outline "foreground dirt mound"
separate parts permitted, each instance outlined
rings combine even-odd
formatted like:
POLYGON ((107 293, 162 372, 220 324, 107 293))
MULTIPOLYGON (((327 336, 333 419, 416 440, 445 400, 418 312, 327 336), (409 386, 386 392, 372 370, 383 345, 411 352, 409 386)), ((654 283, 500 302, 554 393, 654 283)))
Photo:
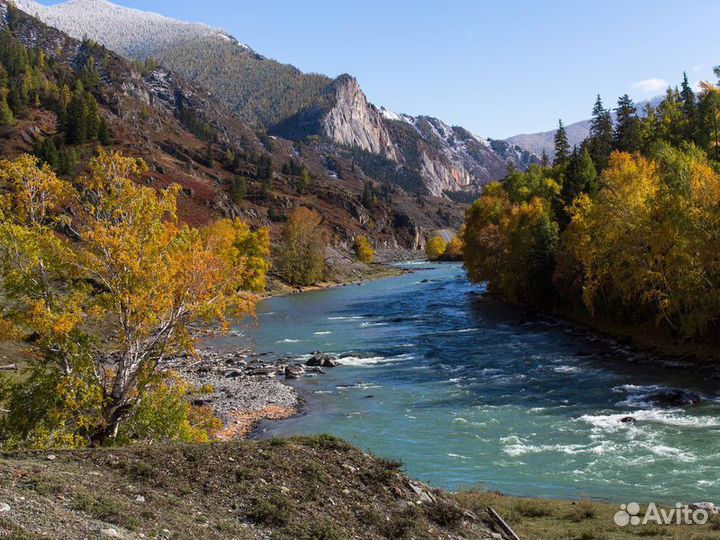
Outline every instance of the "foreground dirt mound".
POLYGON ((399 463, 366 454, 331 436, 262 440, 191 446, 164 446, 43 453, 0 453, 0 537, 73 539, 86 538, 205 538, 293 538, 304 539, 359 538, 493 538, 487 517, 461 508, 451 496, 413 481, 401 472, 399 463))

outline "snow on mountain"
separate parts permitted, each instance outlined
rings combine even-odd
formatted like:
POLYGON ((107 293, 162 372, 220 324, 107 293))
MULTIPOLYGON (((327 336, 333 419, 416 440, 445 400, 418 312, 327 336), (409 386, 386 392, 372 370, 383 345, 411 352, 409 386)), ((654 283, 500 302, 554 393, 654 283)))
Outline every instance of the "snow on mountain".
POLYGON ((72 0, 52 6, 45 6, 33 0, 15 0, 16 7, 39 18, 49 25, 60 29, 77 39, 88 37, 102 36, 102 43, 112 50, 129 57, 143 59, 151 57, 159 51, 172 46, 177 43, 191 40, 213 38, 232 42, 244 49, 250 49, 222 30, 200 23, 189 23, 154 13, 142 11, 117 5, 105 0, 72 0))

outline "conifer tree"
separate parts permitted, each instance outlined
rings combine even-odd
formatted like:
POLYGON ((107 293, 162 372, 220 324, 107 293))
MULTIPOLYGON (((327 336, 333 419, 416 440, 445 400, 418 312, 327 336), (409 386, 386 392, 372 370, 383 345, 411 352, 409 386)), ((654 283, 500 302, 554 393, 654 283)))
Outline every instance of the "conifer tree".
POLYGON ((588 149, 591 157, 597 169, 602 171, 608 164, 613 145, 613 126, 612 117, 610 111, 604 108, 600 95, 598 95, 593 109, 588 149))
POLYGON ((0 100, 0 126, 5 127, 13 125, 15 122, 13 112, 4 96, 0 100))
POLYGON ((681 87, 680 95, 682 102, 682 106, 685 119, 685 138, 690 141, 697 141, 698 135, 698 109, 695 94, 690 85, 688 80, 687 73, 683 71, 683 80, 681 87))
POLYGON ((558 122, 558 128, 554 137, 554 145, 555 153, 554 164, 562 166, 566 165, 570 154, 570 146, 568 140, 566 130, 561 119, 558 122))
POLYGON ((578 195, 584 193, 588 193, 592 194, 596 192, 598 187, 597 180, 597 172, 587 147, 580 149, 576 147, 570 157, 561 192, 561 197, 566 207, 570 206, 578 195))
POLYGON ((614 134, 613 149, 631 153, 639 150, 640 144, 640 139, 639 120, 637 114, 637 110, 633 102, 629 96, 626 94, 619 98, 616 110, 616 124, 614 134))

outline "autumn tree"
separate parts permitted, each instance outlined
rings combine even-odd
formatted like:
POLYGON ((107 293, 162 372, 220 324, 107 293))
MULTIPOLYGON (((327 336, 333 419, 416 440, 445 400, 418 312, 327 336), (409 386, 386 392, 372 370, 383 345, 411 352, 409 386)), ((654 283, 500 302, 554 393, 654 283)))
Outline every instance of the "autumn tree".
POLYGON ((363 235, 359 235, 355 240, 354 249, 359 261, 368 264, 372 263, 374 258, 375 252, 372 245, 367 237, 363 235))
POLYGON ((442 257, 446 250, 448 243, 443 237, 438 234, 434 235, 427 241, 425 250, 427 258, 432 261, 437 261, 442 257))
POLYGON ((178 223, 176 212, 177 185, 159 194, 132 181, 147 170, 142 161, 102 150, 89 164, 89 174, 74 187, 29 156, 0 163, 0 183, 3 188, 0 245, 2 324, 7 338, 27 338, 34 356, 28 381, 15 384, 3 404, 10 412, 0 427, 6 441, 34 446, 76 446, 114 442, 145 405, 162 394, 177 398, 167 387, 167 373, 158 368, 169 355, 193 349, 194 341, 189 325, 206 322, 226 329, 232 319, 252 313, 256 297, 253 293, 262 289, 268 265, 268 231, 253 232, 241 221, 222 220, 199 230, 178 223))
POLYGON ((322 219, 318 213, 305 207, 299 207, 292 212, 283 228, 277 254, 277 267, 280 274, 287 283, 300 286, 314 285, 323 277, 325 252, 327 245, 327 233, 322 225, 322 219))

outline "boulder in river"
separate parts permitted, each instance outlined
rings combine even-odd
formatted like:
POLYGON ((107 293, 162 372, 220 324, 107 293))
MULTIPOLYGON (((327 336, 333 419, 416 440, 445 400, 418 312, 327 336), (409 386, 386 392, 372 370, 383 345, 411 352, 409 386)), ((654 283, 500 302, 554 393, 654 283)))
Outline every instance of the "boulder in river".
POLYGON ((635 417, 633 416, 627 416, 620 418, 620 422, 623 423, 634 423, 637 421, 635 417))
POLYGON ((657 407, 680 407, 698 404, 703 400, 700 395, 692 391, 673 388, 669 388, 651 392, 642 396, 643 401, 648 402, 657 407))
POLYGON ((337 366, 336 358, 332 356, 322 352, 314 352, 310 359, 307 360, 306 365, 307 366, 332 368, 337 366))

